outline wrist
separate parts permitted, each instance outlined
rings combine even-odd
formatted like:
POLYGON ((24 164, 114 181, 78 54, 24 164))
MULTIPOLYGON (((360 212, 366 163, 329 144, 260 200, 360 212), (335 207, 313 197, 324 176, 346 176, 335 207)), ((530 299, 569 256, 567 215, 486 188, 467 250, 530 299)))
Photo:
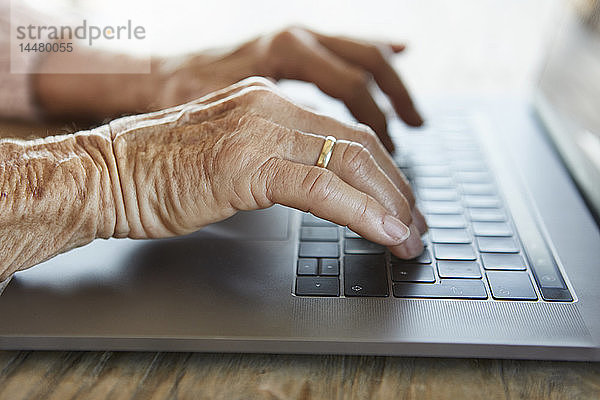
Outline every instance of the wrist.
POLYGON ((0 140, 0 184, 2 194, 0 198, 0 251, 3 256, 0 262, 0 280, 15 272, 29 267, 65 251, 88 243, 96 238, 113 236, 118 227, 118 197, 113 192, 114 159, 107 127, 96 130, 27 141, 11 140, 0 140))
POLYGON ((98 183, 96 188, 98 199, 96 238, 127 237, 129 230, 123 202, 122 188, 109 125, 107 124, 89 131, 79 132, 74 135, 77 143, 84 151, 84 157, 89 157, 96 169, 98 183))

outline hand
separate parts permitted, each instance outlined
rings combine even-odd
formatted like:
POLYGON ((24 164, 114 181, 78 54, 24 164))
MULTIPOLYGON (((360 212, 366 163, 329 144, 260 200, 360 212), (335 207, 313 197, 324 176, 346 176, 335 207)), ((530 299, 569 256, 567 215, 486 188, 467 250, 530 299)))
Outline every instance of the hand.
POLYGON ((123 201, 116 209, 124 209, 126 222, 117 218, 115 236, 128 236, 134 238, 153 238, 190 233, 208 224, 225 219, 238 211, 267 208, 276 203, 300 209, 348 227, 365 238, 389 247, 394 254, 402 258, 412 258, 421 253, 423 248, 420 236, 426 229, 424 218, 414 205, 414 198, 409 185, 371 129, 363 125, 348 125, 298 106, 278 94, 275 86, 267 79, 251 78, 187 104, 150 114, 122 118, 110 123, 123 201), (338 137, 328 169, 314 166, 327 134, 338 137))
POLYGON ((200 53, 187 56, 157 58, 152 61, 151 74, 63 74, 56 71, 85 70, 85 65, 94 65, 96 70, 113 70, 115 64, 120 64, 120 69, 133 71, 145 68, 145 62, 130 56, 98 50, 79 51, 67 54, 50 53, 42 58, 32 79, 34 95, 43 113, 50 117, 83 120, 103 120, 110 117, 162 109, 186 102, 227 86, 251 76, 263 76, 275 79, 287 78, 313 82, 324 92, 343 101, 357 120, 372 127, 386 148, 392 153, 394 146, 387 132, 386 118, 373 99, 368 88, 371 77, 388 96, 400 117, 409 125, 417 126, 423 123, 403 83, 388 61, 389 56, 404 49, 403 45, 379 44, 323 35, 305 29, 293 28, 250 41, 232 51, 221 54, 200 53))
POLYGON ((276 80, 283 78, 313 82, 325 93, 343 101, 357 120, 372 127, 388 150, 393 152, 394 146, 387 132, 386 118, 370 94, 368 87, 371 77, 388 96, 399 116, 409 125, 418 126, 423 122, 400 78, 388 61, 390 54, 399 53, 404 49, 404 45, 380 44, 323 35, 306 29, 292 28, 253 40, 227 54, 218 56, 198 55, 165 59, 157 63, 156 74, 159 75, 155 108, 162 108, 182 103, 205 93, 220 89, 249 76, 258 75, 272 78, 276 80))

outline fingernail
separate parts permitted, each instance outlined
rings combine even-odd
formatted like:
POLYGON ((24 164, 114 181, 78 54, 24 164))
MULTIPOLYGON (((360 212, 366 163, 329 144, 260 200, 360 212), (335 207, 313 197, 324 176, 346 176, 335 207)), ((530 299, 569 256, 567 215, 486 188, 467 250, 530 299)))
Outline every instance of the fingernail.
POLYGON ((410 229, 411 233, 410 237, 406 240, 405 245, 411 257, 417 257, 423 252, 424 246, 417 228, 414 224, 411 224, 410 229))
POLYGON ((399 243, 403 242, 409 238, 410 234, 410 230, 406 225, 396 218, 390 215, 385 215, 383 219, 383 228, 387 235, 393 238, 399 243))
POLYGON ((423 252, 424 246, 416 227, 412 223, 410 228, 411 232, 411 235, 397 250, 399 256, 404 259, 410 259, 414 258, 418 256, 423 252))
POLYGON ((416 118, 418 126, 419 126, 423 125, 424 121, 422 117, 417 113, 416 118))
POLYGON ((417 127, 422 126, 424 122, 422 118, 417 114, 415 114, 412 119, 411 124, 412 126, 417 127))
POLYGON ((419 126, 423 125, 424 121, 419 112, 415 109, 414 108, 410 114, 412 114, 410 118, 410 122, 409 124, 416 127, 419 126))

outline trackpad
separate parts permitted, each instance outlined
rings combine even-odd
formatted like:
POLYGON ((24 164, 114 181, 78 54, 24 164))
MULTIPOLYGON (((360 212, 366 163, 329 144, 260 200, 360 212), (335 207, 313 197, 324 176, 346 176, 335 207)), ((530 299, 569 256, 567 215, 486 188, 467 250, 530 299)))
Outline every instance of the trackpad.
POLYGON ((290 209, 285 207, 277 205, 264 210, 250 211, 242 211, 224 221, 210 225, 189 236, 205 239, 267 240, 287 240, 290 211, 290 209))

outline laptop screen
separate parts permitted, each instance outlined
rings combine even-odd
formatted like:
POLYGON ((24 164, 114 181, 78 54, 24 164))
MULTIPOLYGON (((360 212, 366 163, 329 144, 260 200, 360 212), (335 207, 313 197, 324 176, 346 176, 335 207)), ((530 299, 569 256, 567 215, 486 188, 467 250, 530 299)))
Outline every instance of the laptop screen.
POLYGON ((600 213, 600 0, 579 0, 569 2, 569 6, 565 8, 564 20, 551 47, 547 62, 542 73, 536 103, 537 109, 548 129, 561 155, 597 218, 600 213))

